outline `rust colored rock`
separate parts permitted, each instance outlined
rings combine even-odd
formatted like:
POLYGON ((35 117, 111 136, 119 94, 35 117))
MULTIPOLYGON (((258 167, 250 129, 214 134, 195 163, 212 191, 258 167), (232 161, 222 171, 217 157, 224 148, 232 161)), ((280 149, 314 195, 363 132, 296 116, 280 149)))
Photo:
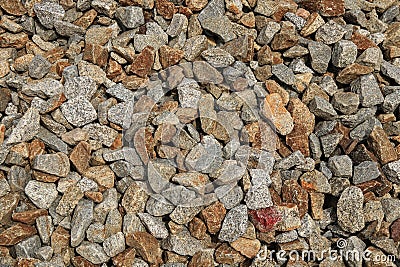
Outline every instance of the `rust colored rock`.
POLYGON ((126 236, 126 245, 133 247, 136 251, 143 259, 152 264, 161 264, 162 262, 161 254, 162 252, 159 244, 156 238, 150 234, 146 232, 135 232, 126 236))
POLYGON ((273 58, 272 52, 269 46, 268 45, 264 45, 258 52, 257 54, 258 62, 260 66, 272 64, 273 58))
POLYGON ((34 224, 36 220, 36 218, 43 216, 47 216, 48 215, 48 211, 44 209, 36 209, 34 210, 30 210, 21 212, 17 212, 12 214, 12 220, 26 224, 34 224))
POLYGON ((303 37, 309 36, 310 35, 318 30, 321 26, 325 24, 325 22, 321 16, 316 12, 314 13, 312 13, 307 19, 307 21, 305 25, 302 29, 300 33, 303 37))
POLYGON ((63 47, 59 47, 52 49, 48 51, 43 55, 50 63, 54 63, 64 57, 65 53, 65 51, 63 47))
POLYGON ((32 160, 37 156, 43 154, 44 154, 45 150, 45 146, 43 142, 38 139, 34 139, 29 145, 29 159, 32 160))
POLYGON ((113 171, 111 170, 109 166, 105 165, 101 166, 96 166, 88 168, 83 174, 86 177, 93 180, 98 183, 98 185, 103 187, 106 188, 112 188, 114 185, 115 175, 113 171))
POLYGON ((228 52, 234 57, 238 60, 242 61, 243 62, 249 62, 253 60, 254 52, 254 37, 250 35, 244 35, 226 43, 222 48, 228 52))
POLYGON ((27 238, 32 236, 37 233, 36 228, 32 226, 24 224, 18 223, 8 228, 2 232, 0 234, 0 245, 5 246, 7 246, 14 245, 27 238))
POLYGON ((59 180, 60 177, 53 175, 38 171, 34 170, 32 173, 35 179, 39 181, 53 183, 59 180))
POLYGON ((300 150, 304 156, 308 157, 310 154, 309 144, 308 139, 309 135, 313 132, 315 124, 315 116, 309 111, 308 107, 297 98, 292 98, 289 104, 288 109, 291 114, 293 118, 294 126, 293 131, 286 136, 286 143, 291 147, 293 151, 300 150))
POLYGON ((193 11, 199 11, 203 9, 208 3, 208 1, 206 0, 186 0, 185 2, 187 7, 193 11))
POLYGON ((163 68, 166 68, 173 65, 177 64, 184 56, 184 51, 179 49, 176 49, 166 45, 164 45, 160 47, 159 52, 160 61, 163 68))
POLYGON ((26 33, 22 33, 12 34, 7 32, 0 35, 0 47, 3 48, 11 47, 13 48, 20 49, 24 47, 29 40, 28 36, 26 33))
POLYGON ((113 264, 117 267, 122 267, 133 266, 135 259, 136 252, 135 249, 131 248, 128 248, 116 256, 112 258, 113 264))
POLYGON ((324 199, 325 197, 323 193, 312 192, 308 193, 310 194, 311 212, 313 219, 318 220, 319 220, 323 219, 324 213, 323 209, 324 199))
POLYGON ((246 257, 251 259, 255 257, 258 253, 260 251, 261 245, 260 241, 256 239, 250 239, 242 237, 239 237, 239 238, 231 243, 230 244, 235 250, 240 252, 240 253, 246 257))
POLYGON ((8 104, 11 100, 11 93, 10 89, 6 88, 0 88, 0 112, 4 112, 7 107, 8 104))
POLYGON ((277 210, 275 206, 272 206, 267 208, 256 210, 251 210, 249 211, 250 219, 253 223, 256 228, 261 232, 269 232, 274 230, 277 223, 282 220, 282 217, 278 210, 277 210))
POLYGON ((351 40, 355 45, 356 43, 357 49, 358 49, 362 51, 372 47, 377 47, 375 43, 367 37, 357 32, 354 32, 352 35, 351 40))
POLYGON ((160 14, 163 18, 168 19, 172 19, 173 15, 177 12, 177 9, 173 3, 167 0, 156 0, 155 3, 155 4, 158 14, 160 14))
POLYGON ((344 84, 349 84, 360 76, 363 75, 368 74, 374 71, 374 68, 358 64, 359 63, 353 63, 345 68, 341 71, 340 72, 336 78, 337 81, 344 84))
POLYGON ((275 126, 279 134, 285 135, 289 134, 293 129, 294 125, 293 123, 293 119, 290 114, 286 109, 283 103, 281 96, 277 93, 273 93, 265 96, 263 111, 265 116, 270 119, 275 126))
POLYGON ((1 0, 0 3, 0 7, 6 11, 8 13, 12 15, 19 16, 24 15, 27 11, 23 4, 22 4, 21 0, 1 0))
POLYGON ((343 15, 345 12, 345 7, 344 0, 306 0, 301 2, 302 5, 311 11, 316 12, 320 12, 321 15, 324 16, 328 17, 337 16, 343 15))
POLYGON ((4 196, 0 198, 0 223, 3 225, 8 225, 11 223, 11 219, 13 211, 14 211, 17 206, 20 199, 20 197, 18 193, 9 193, 4 196))
POLYGON ((71 261, 74 267, 93 267, 98 266, 90 262, 81 256, 76 256, 71 259, 71 261))
POLYGON ((368 143, 369 147, 374 154, 378 158, 382 165, 394 161, 398 159, 398 155, 392 143, 390 142, 388 137, 386 133, 381 127, 377 126, 376 125, 368 138, 368 143))
POLYGON ((281 96, 283 103, 286 106, 288 104, 289 100, 289 93, 276 82, 277 81, 271 80, 267 80, 265 83, 267 91, 271 94, 273 93, 277 93, 281 96))
POLYGON ((143 78, 150 74, 154 61, 155 54, 154 49, 154 48, 150 46, 146 46, 141 52, 134 60, 131 66, 131 67, 130 71, 135 74, 143 78))
POLYGON ((217 263, 224 264, 237 265, 242 262, 245 261, 246 258, 243 256, 237 251, 228 245, 228 244, 225 243, 221 245, 215 250, 215 259, 217 263))
POLYGON ((223 219, 225 218, 226 210, 224 206, 221 202, 215 202, 201 211, 201 216, 205 222, 207 226, 208 230, 211 234, 215 234, 220 230, 223 219))
POLYGON ((101 67, 105 66, 107 63, 108 57, 108 53, 107 49, 100 45, 96 44, 88 43, 85 47, 83 55, 83 59, 97 65, 101 67))
POLYGON ((103 200, 103 194, 100 192, 98 192, 88 191, 83 194, 88 198, 92 200, 96 203, 101 203, 103 200))
POLYGON ((295 34, 291 32, 283 32, 285 33, 280 33, 276 34, 271 43, 271 46, 272 50, 277 51, 286 50, 294 46, 298 43, 298 36, 295 34))
POLYGON ((92 24, 94 20, 97 16, 97 12, 93 9, 91 9, 83 14, 83 16, 76 20, 73 24, 81 27, 85 29, 86 29, 92 24))
POLYGON ((192 258, 188 265, 188 267, 196 267, 200 266, 207 267, 213 267, 214 265, 214 261, 212 252, 212 250, 210 254, 208 251, 202 250, 195 253, 192 258))
POLYGON ((307 213, 308 209, 308 195, 307 191, 300 186, 297 182, 296 180, 292 179, 285 181, 285 182, 282 187, 282 198, 283 202, 296 204, 298 206, 299 214, 301 218, 307 213))
POLYGON ((393 222, 390 228, 391 236, 392 239, 396 242, 400 241, 400 219, 397 219, 397 220, 393 222))
POLYGON ((196 217, 191 221, 189 223, 189 230, 192 236, 200 240, 204 239, 205 238, 207 234, 206 235, 207 228, 204 222, 200 219, 196 217))
POLYGON ((117 78, 119 82, 120 81, 122 77, 121 76, 122 72, 123 74, 123 70, 120 64, 117 62, 113 60, 110 60, 107 67, 107 78, 112 79, 113 79, 117 78))
POLYGON ((51 245, 54 251, 54 253, 60 253, 64 250, 68 248, 70 243, 70 236, 69 231, 60 226, 58 226, 51 236, 51 245))
POLYGON ((90 151, 91 151, 89 143, 85 142, 86 141, 81 141, 75 147, 72 151, 70 155, 70 159, 72 163, 80 174, 86 171, 89 167, 90 155, 90 151))

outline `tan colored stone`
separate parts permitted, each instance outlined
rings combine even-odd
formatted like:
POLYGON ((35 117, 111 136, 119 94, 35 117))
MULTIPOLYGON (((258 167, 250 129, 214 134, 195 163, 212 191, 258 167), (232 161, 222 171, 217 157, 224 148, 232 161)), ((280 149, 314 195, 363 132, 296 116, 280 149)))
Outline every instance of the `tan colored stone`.
POLYGON ((145 205, 149 196, 147 194, 144 189, 135 183, 132 183, 125 192, 121 203, 127 213, 133 213, 142 212, 144 211, 145 205))
POLYGON ((290 114, 286 109, 282 100, 282 97, 277 93, 273 93, 265 96, 263 111, 265 116, 270 119, 275 126, 279 134, 285 135, 289 134, 293 129, 294 125, 293 120, 290 114))
POLYGON ((161 252, 160 246, 156 238, 150 234, 146 232, 134 232, 126 236, 126 244, 131 247, 133 247, 140 256, 146 261, 152 264, 158 265, 162 263, 161 252))
POLYGON ((1 61, 0 64, 0 78, 1 78, 7 75, 10 71, 10 65, 8 61, 1 61))
POLYGON ((323 91, 321 87, 314 83, 312 83, 306 90, 303 95, 302 98, 302 102, 307 105, 313 100, 315 96, 318 96, 328 101, 329 101, 329 95, 324 91, 323 91))
POLYGON ((104 67, 107 63, 108 57, 108 53, 107 49, 100 45, 88 43, 85 47, 83 55, 83 59, 97 65, 101 67, 104 67))
POLYGON ((76 256, 71 259, 71 261, 74 267, 95 267, 98 266, 90 262, 81 256, 76 256))
POLYGON ((29 39, 27 34, 22 32, 17 34, 12 34, 7 32, 0 35, 0 47, 3 48, 10 47, 14 48, 19 49, 23 48, 27 43, 29 39))
POLYGON ((325 196, 323 193, 311 192, 309 192, 310 197, 311 209, 311 213, 314 220, 319 220, 323 219, 324 215, 323 207, 325 196))
POLYGON ((68 248, 70 243, 70 236, 69 231, 64 228, 60 226, 58 226, 52 234, 51 237, 51 246, 53 249, 55 254, 56 253, 60 253, 64 250, 68 248))
POLYGON ((301 226, 301 222, 297 205, 292 204, 288 204, 286 205, 276 206, 277 209, 280 214, 282 219, 276 223, 276 230, 281 231, 290 231, 298 228, 301 226))
POLYGON ((386 133, 381 127, 377 126, 376 125, 368 138, 368 144, 371 150, 383 165, 390 162, 394 161, 398 159, 398 155, 394 146, 389 140, 389 139, 386 133))
POLYGON ((184 56, 184 51, 179 49, 173 48, 169 46, 165 45, 164 45, 160 47, 159 52, 160 62, 163 68, 166 68, 173 65, 177 64, 184 56))
POLYGON ((27 11, 24 5, 21 1, 22 0, 1 0, 0 3, 0 7, 6 11, 8 13, 12 15, 19 16, 24 15, 27 11))
POLYGON ((311 133, 313 132, 315 124, 315 116, 309 111, 308 107, 297 98, 292 98, 289 104, 288 109, 291 114, 293 118, 294 126, 293 131, 286 136, 286 143, 291 147, 293 151, 300 150, 304 156, 308 157, 310 154, 308 138, 311 133))
POLYGON ((265 83, 267 91, 271 94, 273 93, 277 93, 281 96, 283 103, 286 106, 288 104, 289 100, 289 93, 276 82, 277 81, 271 80, 267 80, 265 83))
POLYGON ((193 11, 199 11, 203 9, 208 3, 208 1, 206 0, 186 0, 185 2, 187 7, 191 9, 193 11))
POLYGON ((7 225, 11 222, 11 218, 13 212, 17 206, 20 199, 20 197, 18 193, 10 193, 0 198, 0 224, 7 225))
POLYGON ((91 25, 97 16, 97 12, 93 9, 91 9, 83 14, 83 16, 82 16, 73 23, 74 24, 83 28, 86 29, 91 25))
POLYGON ((15 70, 23 72, 23 71, 27 71, 30 63, 34 57, 34 55, 32 54, 26 54, 24 55, 19 57, 14 60, 13 66, 15 70))
POLYGON ((302 217, 307 213, 308 209, 308 195, 307 191, 300 186, 297 182, 296 180, 293 179, 285 181, 282 187, 282 198, 283 202, 288 203, 292 203, 297 205, 299 212, 299 216, 302 217))
POLYGON ((231 243, 230 244, 235 250, 240 252, 240 253, 246 257, 251 259, 255 257, 258 253, 260 251, 261 245, 260 241, 256 239, 251 239, 240 237, 238 239, 231 243))
POLYGON ((301 30, 300 34, 305 37, 310 35, 318 30, 321 26, 325 24, 325 22, 321 16, 317 13, 312 13, 308 18, 306 23, 302 30, 301 30))
POLYGON ((253 12, 249 12, 244 14, 239 21, 239 22, 245 26, 250 28, 254 28, 255 26, 255 16, 253 12))
POLYGON ((80 141, 72 151, 70 155, 70 160, 75 167, 79 173, 83 173, 89 168, 90 154, 91 149, 90 148, 90 144, 84 141, 80 141))
POLYGON ((34 170, 32 173, 35 179, 42 182, 46 182, 53 183, 59 180, 60 177, 46 173, 34 170))
POLYGON ((8 228, 2 232, 0 234, 0 245, 3 246, 7 246, 14 245, 27 238, 32 236, 37 233, 36 228, 32 226, 24 224, 18 223, 8 228))
POLYGON ((399 47, 400 43, 400 22, 395 22, 390 24, 385 33, 385 37, 386 37, 383 43, 383 46, 386 48, 390 46, 395 46, 399 47))
POLYGON ((88 198, 92 200, 96 203, 101 203, 103 200, 103 194, 100 192, 98 192, 88 191, 83 194, 88 198))
POLYGON ((115 176, 113 171, 111 170, 109 166, 95 166, 87 169, 83 174, 86 177, 93 180, 98 183, 99 186, 106 188, 112 188, 114 185, 115 176))
POLYGON ((243 256, 237 251, 224 242, 223 244, 218 247, 215 251, 215 259, 217 263, 223 264, 238 265, 238 264, 243 262, 246 258, 243 256))
POLYGON ((204 239, 205 238, 207 234, 206 235, 207 228, 204 222, 200 219, 196 217, 191 221, 189 223, 189 230, 192 236, 200 240, 204 239))
POLYGON ((48 215, 48 211, 44 209, 36 209, 34 210, 30 210, 21 212, 17 212, 12 214, 12 220, 14 221, 21 222, 25 224, 34 224, 36 220, 36 218, 43 216, 47 216, 48 215))
POLYGON ((205 222, 207 226, 208 230, 211 234, 215 234, 220 230, 223 219, 225 218, 226 210, 224 206, 221 202, 215 202, 201 211, 201 216, 205 222))
POLYGON ((134 60, 131 65, 130 72, 139 76, 143 78, 150 74, 150 72, 154 63, 155 53, 154 48, 150 46, 146 46, 141 52, 134 60))
POLYGON ((135 258, 136 252, 137 251, 133 248, 128 248, 116 256, 112 258, 112 259, 114 266, 119 267, 124 267, 133 266, 135 258))
POLYGON ((167 0, 155 0, 155 4, 157 12, 160 15, 164 18, 167 19, 172 19, 173 15, 177 12, 177 9, 173 3, 167 0))
POLYGON ((214 267, 214 261, 213 257, 212 250, 210 252, 208 251, 203 250, 195 253, 192 258, 188 265, 188 267, 200 267, 198 266, 207 267, 214 267))
POLYGON ((88 44, 88 43, 101 45, 102 46, 106 44, 109 40, 111 37, 113 32, 112 28, 104 27, 92 27, 86 31, 85 39, 85 43, 88 44))

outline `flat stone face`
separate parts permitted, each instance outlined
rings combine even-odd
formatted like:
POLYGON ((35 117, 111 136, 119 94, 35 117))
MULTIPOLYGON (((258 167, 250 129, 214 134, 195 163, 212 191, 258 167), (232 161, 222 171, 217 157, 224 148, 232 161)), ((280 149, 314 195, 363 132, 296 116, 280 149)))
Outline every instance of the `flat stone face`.
POLYGON ((99 264, 107 262, 109 260, 109 256, 106 255, 102 247, 98 244, 85 241, 76 249, 77 253, 90 261, 91 263, 95 264, 99 264))
POLYGON ((363 228, 364 228, 365 224, 363 212, 362 208, 363 204, 364 197, 361 190, 357 187, 353 186, 350 186, 343 191, 339 199, 337 207, 338 222, 341 228, 346 231, 353 233, 358 231, 363 228))
POLYGON ((244 234, 246 229, 248 220, 247 209, 245 205, 239 205, 228 212, 225 218, 220 231, 218 238, 225 241, 231 242, 235 240, 244 234))
POLYGON ((25 193, 28 197, 38 208, 47 209, 48 209, 55 199, 57 198, 58 194, 55 184, 41 182, 32 180, 30 181, 29 181, 25 188, 25 193))
POLYGON ((86 231, 92 221, 93 217, 93 202, 89 200, 83 199, 78 202, 78 204, 74 211, 71 222, 71 246, 75 247, 79 246, 85 237, 86 231))
POLYGON ((62 177, 64 177, 68 175, 70 166, 68 157, 63 153, 55 153, 57 154, 52 154, 38 155, 38 156, 34 158, 33 164, 32 164, 34 169, 37 170, 62 177))
POLYGON ((25 114, 18 122, 18 123, 13 130, 11 136, 7 139, 6 143, 11 144, 19 142, 23 142, 31 140, 39 131, 40 123, 39 125, 40 116, 38 110, 34 108, 30 108, 25 114))
POLYGON ((83 126, 89 123, 94 121, 97 117, 96 111, 92 105, 87 99, 80 97, 75 98, 70 100, 65 103, 60 107, 63 114, 68 121, 70 123, 78 127, 83 126))
POLYGON ((54 22, 60 20, 62 20, 65 14, 65 12, 62 6, 52 2, 46 2, 46 1, 34 5, 34 11, 40 22, 43 26, 50 29, 53 28, 54 22))

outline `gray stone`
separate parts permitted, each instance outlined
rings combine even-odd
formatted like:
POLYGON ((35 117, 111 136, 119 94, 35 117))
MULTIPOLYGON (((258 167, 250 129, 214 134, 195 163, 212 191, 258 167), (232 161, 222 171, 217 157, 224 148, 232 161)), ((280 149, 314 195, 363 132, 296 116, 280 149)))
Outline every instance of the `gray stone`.
POLYGON ((106 238, 105 230, 105 226, 103 224, 97 223, 92 223, 88 228, 86 231, 86 234, 87 238, 90 242, 99 243, 103 243, 106 238))
POLYGON ((37 259, 44 261, 48 261, 52 258, 53 254, 53 248, 50 246, 44 246, 37 249, 36 248, 35 255, 37 259))
POLYGON ((363 122, 356 126, 350 133, 350 138, 359 140, 363 140, 367 138, 371 133, 374 127, 377 126, 382 127, 382 125, 379 121, 379 120, 374 117, 370 117, 363 122))
POLYGON ((226 209, 231 209, 239 205, 242 200, 244 195, 242 190, 240 186, 234 185, 232 188, 232 185, 224 185, 226 186, 221 186, 216 188, 215 191, 219 199, 226 209))
POLYGON ((358 232, 364 228, 365 224, 364 216, 363 211, 363 205, 364 197, 361 189, 354 186, 350 186, 343 191, 338 201, 337 208, 337 214, 339 226, 345 231, 352 233, 358 232))
POLYGON ((276 33, 278 33, 281 28, 280 24, 276 22, 272 21, 270 22, 268 22, 261 30, 256 40, 256 42, 260 44, 261 45, 265 45, 270 43, 273 39, 276 33))
POLYGON ((359 103, 359 97, 356 93, 348 92, 338 92, 333 95, 332 103, 334 108, 342 113, 347 115, 356 113, 358 109, 359 103))
POLYGON ((186 32, 188 25, 188 21, 187 17, 183 14, 177 14, 179 13, 175 14, 174 15, 171 22, 166 31, 167 34, 172 37, 176 37, 180 35, 182 33, 186 33, 186 32))
POLYGON ((394 5, 385 10, 381 16, 380 19, 382 22, 387 23, 392 22, 400 13, 400 9, 398 5, 394 5))
POLYGON ((228 17, 225 14, 224 0, 211 0, 208 4, 200 13, 198 19, 203 29, 211 32, 215 34, 221 38, 225 42, 231 41, 237 37, 233 31, 232 24, 228 17))
POLYGON ((380 48, 374 47, 369 47, 371 48, 367 48, 357 59, 356 62, 361 64, 367 66, 373 67, 376 71, 380 71, 382 62, 383 62, 383 56, 382 52, 380 48))
POLYGON ((388 179, 394 183, 399 184, 400 184, 400 160, 396 161, 394 161, 384 165, 382 169, 388 179))
POLYGON ((338 93, 338 87, 334 79, 330 76, 326 75, 327 76, 324 76, 319 84, 319 85, 329 96, 333 96, 337 91, 338 93))
POLYGON ((196 78, 196 81, 207 83, 219 84, 222 83, 224 78, 220 72, 216 69, 206 62, 202 61, 196 61, 194 62, 193 63, 193 72, 196 78))
MULTIPOLYGON (((118 208, 118 197, 119 197, 116 189, 115 188, 111 188, 103 192, 103 201, 95 206, 93 215, 93 219, 95 222, 99 222, 103 224, 105 223, 107 216, 109 212, 118 208)), ((122 206, 125 207, 124 198, 122 201, 122 206)), ((136 201, 132 201, 132 205, 137 204, 136 201)))
POLYGON ((92 78, 85 76, 81 76, 79 77, 74 77, 70 79, 67 79, 65 83, 65 91, 64 93, 67 99, 72 99, 78 97, 83 97, 89 100, 91 99, 96 92, 97 88, 97 84, 96 83, 92 78))
POLYGON ((318 42, 322 42, 326 44, 327 45, 333 44, 341 40, 345 33, 346 32, 344 28, 340 25, 332 20, 330 20, 330 21, 326 23, 318 29, 315 35, 315 40, 318 42))
POLYGON ((28 238, 20 242, 14 246, 16 255, 19 258, 33 258, 36 256, 36 252, 41 246, 41 244, 40 239, 38 235, 34 235, 34 236, 28 238))
POLYGON ((300 237, 309 237, 313 232, 317 231, 317 226, 315 222, 312 218, 308 213, 306 213, 301 220, 301 224, 300 228, 297 229, 297 232, 300 237))
POLYGON ((347 178, 351 177, 353 173, 352 166, 352 162, 350 157, 346 155, 342 155, 340 156, 334 156, 329 158, 328 162, 328 166, 329 168, 332 172, 334 176, 341 177, 347 177, 347 178))
POLYGON ((97 115, 96 111, 90 102, 85 98, 79 97, 71 99, 61 105, 61 110, 68 122, 77 127, 83 126, 97 119, 97 115))
POLYGON ((310 42, 308 45, 308 49, 310 53, 311 61, 311 65, 314 70, 319 73, 325 73, 327 70, 329 63, 331 59, 331 48, 327 45, 324 44, 320 42, 310 42))
POLYGON ((138 213, 138 216, 151 234, 156 238, 162 239, 167 238, 169 234, 164 222, 163 222, 161 217, 155 217, 147 213, 138 213))
POLYGON ((86 241, 84 241, 80 246, 76 248, 76 252, 84 258, 90 261, 91 263, 95 264, 99 264, 107 262, 109 259, 109 255, 108 257, 106 253, 105 255, 104 249, 99 244, 93 243, 86 241))
POLYGON ((272 74, 273 74, 282 82, 288 85, 293 85, 295 82, 295 77, 293 71, 285 65, 283 64, 275 64, 277 65, 272 65, 272 74))
POLYGON ((149 265, 143 260, 139 258, 135 258, 133 263, 132 267, 149 267, 149 265))
POLYGON ((74 35, 84 35, 85 33, 85 29, 81 27, 76 25, 69 22, 63 21, 58 21, 54 22, 54 27, 56 31, 59 35, 70 37, 74 35))
POLYGON ((37 96, 43 98, 50 98, 54 96, 56 96, 64 92, 64 88, 62 84, 58 81, 53 79, 47 78, 45 78, 35 83, 31 83, 25 84, 22 87, 22 93, 29 96, 37 96))
POLYGON ((372 161, 365 161, 354 167, 353 183, 355 184, 359 184, 365 182, 376 179, 380 176, 380 172, 377 163, 372 161))
POLYGON ((377 82, 373 74, 367 74, 369 75, 364 75, 360 77, 356 80, 351 83, 351 90, 355 93, 359 94, 360 98, 360 104, 364 107, 371 107, 380 104, 384 101, 384 98, 377 82))
POLYGON ((185 256, 193 256, 196 252, 201 250, 203 247, 200 241, 197 239, 191 236, 189 231, 185 228, 183 228, 179 233, 173 234, 168 237, 162 244, 163 248, 167 249, 180 255, 185 256))
POLYGON ((147 212, 154 216, 162 216, 172 213, 175 208, 175 206, 173 205, 161 195, 158 195, 153 197, 153 196, 149 198, 146 204, 146 208, 147 212))
POLYGON ((35 157, 32 163, 32 168, 36 170, 61 177, 65 177, 68 175, 70 167, 69 160, 68 156, 63 153, 58 152, 60 153, 52 154, 45 154, 39 155, 35 157))
POLYGON ((67 154, 68 152, 68 145, 55 135, 45 128, 44 127, 40 127, 39 131, 36 135, 37 138, 42 141, 45 145, 54 150, 57 151, 67 154))
POLYGON ((180 205, 175 208, 173 212, 169 215, 172 221, 173 221, 178 224, 185 224, 189 222, 202 210, 202 206, 182 206, 180 205))
POLYGON ((305 163, 305 158, 303 154, 299 151, 297 150, 285 158, 282 159, 277 162, 274 167, 276 169, 280 169, 287 170, 295 166, 301 165, 305 163))
POLYGON ((337 113, 333 107, 331 103, 330 103, 326 100, 318 96, 315 96, 313 100, 310 102, 309 107, 310 110, 314 115, 323 119, 329 120, 334 119, 337 115, 337 113))
POLYGON ((340 141, 343 137, 343 135, 339 133, 334 133, 332 134, 328 134, 320 137, 321 144, 323 152, 325 157, 330 157, 331 155, 335 150, 340 141))
POLYGON ((308 54, 309 54, 309 50, 303 46, 297 45, 290 48, 283 53, 283 56, 287 58, 293 58, 302 57, 308 54))
POLYGON ((394 65, 384 60, 381 66, 381 70, 384 75, 392 79, 399 85, 400 85, 400 67, 394 65))
POLYGON ((141 222, 141 221, 137 215, 133 213, 126 213, 123 219, 123 233, 126 235, 139 231, 144 232, 142 231, 146 231, 145 227, 144 226, 141 222))
POLYGON ((388 223, 391 223, 400 218, 400 199, 390 198, 385 198, 381 200, 382 207, 385 215, 385 218, 388 223))
POLYGON ((246 232, 248 221, 247 209, 246 205, 240 205, 231 209, 226 215, 221 228, 218 238, 223 241, 232 242, 240 237, 246 232))
POLYGON ((295 74, 304 73, 314 73, 314 71, 308 67, 306 65, 303 59, 299 58, 296 58, 291 62, 289 66, 293 71, 295 74))
POLYGON ((114 15, 118 6, 117 2, 113 0, 94 0, 91 2, 91 6, 98 12, 102 14, 104 14, 108 17, 112 18, 114 15))
POLYGON ((65 12, 62 6, 56 3, 49 1, 44 1, 34 5, 34 11, 40 22, 43 26, 49 29, 53 28, 54 22, 57 21, 62 20, 65 14, 65 12))
POLYGON ((131 114, 131 113, 133 109, 133 103, 131 102, 122 102, 124 103, 119 103, 114 105, 108 109, 107 116, 108 120, 111 122, 120 126, 123 126, 126 115, 127 114, 131 114))
MULTIPOLYGON (((93 202, 89 200, 85 199, 81 199, 75 209, 73 215, 71 222, 71 247, 75 247, 79 246, 85 237, 86 230, 87 230, 93 219, 93 202)), ((78 253, 82 255, 79 251, 78 252, 79 248, 77 248, 78 253)))
POLYGON ((385 96, 382 106, 382 110, 386 113, 394 113, 394 112, 400 104, 400 90, 396 90, 396 91, 385 96))
POLYGON ((110 257, 113 257, 117 255, 125 250, 125 237, 123 233, 121 232, 119 232, 115 234, 106 239, 103 244, 103 248, 106 255, 110 257))
POLYGON ((303 18, 291 12, 286 12, 284 16, 285 19, 291 22, 296 26, 296 30, 300 30, 299 31, 305 26, 306 22, 307 21, 303 18))
POLYGON ((256 180, 252 179, 252 185, 246 195, 244 200, 246 204, 249 209, 256 209, 265 208, 269 207, 273 205, 272 199, 268 187, 271 182, 265 179, 266 180, 256 180))
POLYGON ((57 198, 58 194, 55 184, 41 182, 33 180, 29 181, 25 188, 25 193, 28 197, 38 208, 47 209, 48 209, 55 199, 57 198))
POLYGON ((83 129, 88 131, 89 136, 90 138, 98 141, 105 145, 105 146, 110 147, 118 135, 117 131, 105 125, 101 125, 97 123, 92 123, 94 124, 89 124, 84 126, 83 129))
POLYGON ((44 244, 48 244, 50 243, 50 239, 54 229, 54 227, 51 216, 41 216, 36 219, 36 227, 38 231, 40 238, 44 244))
POLYGON ((36 55, 32 60, 29 65, 28 72, 29 70, 29 76, 36 79, 40 79, 44 77, 49 71, 51 67, 51 63, 41 55, 36 55))
POLYGON ((293 231, 284 232, 275 236, 275 241, 278 243, 285 243, 293 241, 297 239, 298 239, 298 234, 296 230, 291 230, 293 231))
POLYGON ((337 67, 339 68, 343 68, 355 62, 357 57, 357 46, 351 41, 345 40, 341 40, 335 44, 333 48, 332 55, 332 64, 337 67))
POLYGON ((117 84, 107 89, 106 92, 117 99, 124 102, 132 100, 134 98, 135 94, 131 91, 127 89, 120 83, 117 84))
POLYGON ((183 48, 184 54, 185 59, 189 61, 193 61, 198 57, 199 57, 202 52, 207 49, 207 39, 205 35, 199 35, 191 38, 187 39, 183 48))
POLYGON ((126 28, 131 29, 136 28, 144 24, 145 22, 142 8, 141 7, 133 6, 129 6, 125 7, 120 7, 116 9, 115 16, 126 28))
POLYGON ((178 90, 179 102, 182 108, 192 108, 197 109, 198 107, 198 102, 201 96, 200 87, 197 82, 191 79, 184 78, 180 84, 178 86, 178 90))
POLYGON ((227 67, 233 64, 235 61, 234 57, 231 55, 225 50, 218 48, 212 48, 202 52, 201 55, 204 59, 214 67, 216 68, 220 68, 227 67))
POLYGON ((5 144, 14 144, 14 143, 30 141, 39 131, 40 125, 40 116, 38 110, 35 108, 29 108, 18 122, 17 124, 11 133, 9 138, 5 141, 5 144))

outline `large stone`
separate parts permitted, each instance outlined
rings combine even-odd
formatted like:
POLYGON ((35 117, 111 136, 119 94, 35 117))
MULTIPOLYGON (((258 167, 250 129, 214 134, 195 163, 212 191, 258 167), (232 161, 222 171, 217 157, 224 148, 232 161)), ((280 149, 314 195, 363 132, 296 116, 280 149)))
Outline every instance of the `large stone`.
POLYGON ((148 262, 152 264, 160 264, 162 260, 161 257, 161 251, 160 246, 156 238, 150 234, 146 232, 135 232, 126 236, 126 244, 134 248, 141 257, 148 262))
POLYGON ((75 247, 79 246, 85 237, 86 231, 91 223, 93 219, 93 202, 89 200, 83 199, 79 201, 79 202, 74 211, 71 222, 71 246, 75 247))
POLYGON ((348 232, 353 233, 357 232, 361 230, 365 227, 365 224, 363 210, 363 205, 364 197, 361 189, 354 186, 350 186, 343 191, 339 199, 337 206, 337 214, 339 226, 344 230, 348 232))
POLYGON ((32 202, 38 207, 44 209, 48 209, 57 197, 58 195, 55 184, 50 183, 46 183, 33 180, 29 181, 25 188, 25 193, 32 202))
POLYGON ((109 260, 109 256, 106 255, 103 248, 99 244, 93 243, 86 241, 84 241, 76 250, 76 252, 84 258, 88 260, 93 264, 101 264, 106 262, 109 260))
POLYGON ((245 205, 239 205, 228 212, 225 218, 220 231, 218 238, 223 241, 233 242, 244 234, 247 228, 248 221, 247 208, 245 205))
POLYGON ((143 25, 145 22, 142 8, 135 6, 129 6, 125 7, 121 7, 116 10, 115 16, 126 28, 131 29, 136 28, 139 26, 143 25))
POLYGON ((71 99, 60 106, 61 110, 68 122, 77 127, 83 126, 97 119, 97 115, 96 111, 90 102, 85 98, 79 97, 71 99))
POLYGON ((20 119, 10 135, 10 137, 4 142, 7 144, 11 144, 21 142, 25 142, 31 140, 39 131, 40 125, 39 120, 40 122, 40 118, 39 111, 35 108, 31 108, 26 111, 26 112, 22 118, 20 119))
POLYGON ((293 119, 290 114, 286 109, 283 103, 281 96, 277 93, 273 93, 266 96, 264 103, 263 111, 266 117, 270 119, 273 123, 277 130, 280 134, 285 135, 289 134, 294 128, 293 119))
POLYGON ((54 27, 54 22, 57 21, 62 20, 65 14, 65 12, 62 6, 56 3, 48 1, 44 1, 34 5, 34 11, 40 22, 43 26, 50 29, 54 27))
POLYGON ((54 175, 61 177, 66 177, 68 174, 70 170, 70 166, 68 157, 64 153, 58 152, 60 153, 52 154, 47 154, 39 155, 35 157, 32 163, 32 168, 39 171, 54 175))
POLYGON ((332 64, 337 67, 342 68, 343 68, 355 62, 357 57, 357 47, 353 42, 345 40, 341 40, 335 44, 332 53, 332 64))
POLYGON ((29 225, 23 224, 16 224, 6 229, 0 233, 0 245, 3 246, 9 246, 14 245, 20 242, 25 239, 34 235, 37 233, 35 227, 29 225))

